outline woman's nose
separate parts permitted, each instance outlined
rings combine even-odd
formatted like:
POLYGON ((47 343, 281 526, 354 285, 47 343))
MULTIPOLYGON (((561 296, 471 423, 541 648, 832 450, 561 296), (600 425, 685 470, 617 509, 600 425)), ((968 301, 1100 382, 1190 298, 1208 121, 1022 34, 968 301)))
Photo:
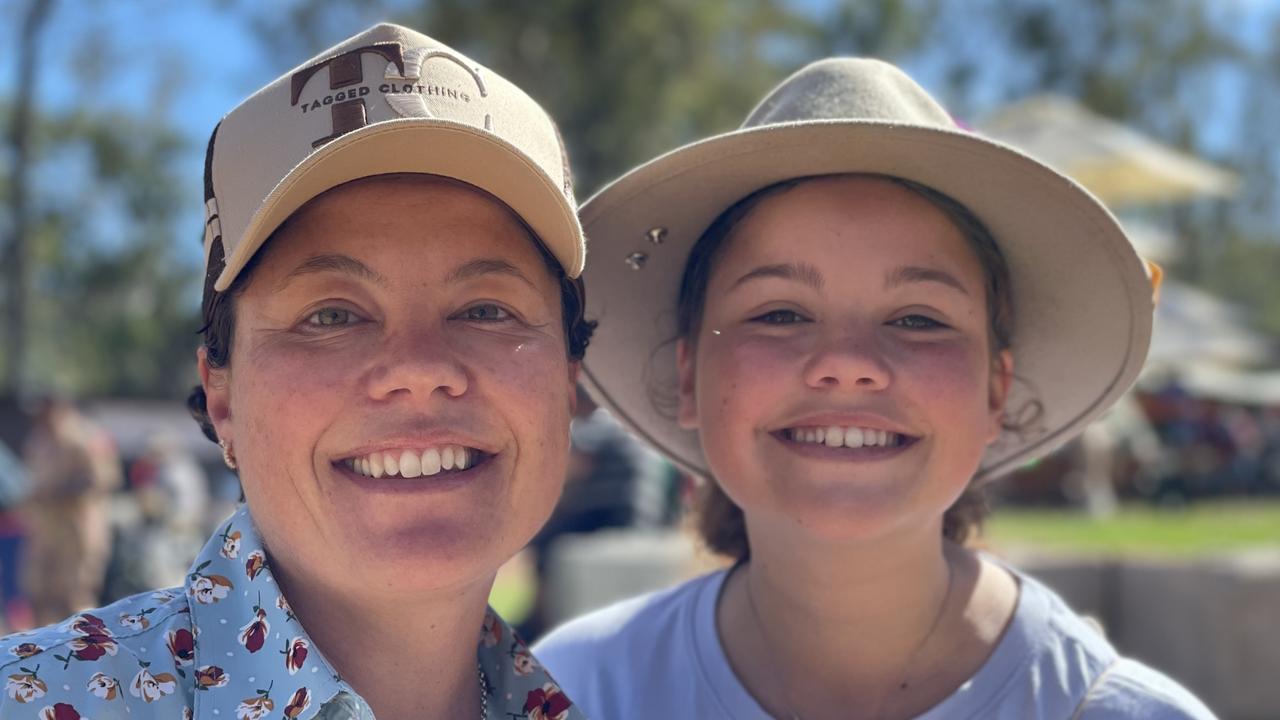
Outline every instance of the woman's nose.
POLYGON ((369 393, 376 400, 384 400, 399 395, 424 399, 439 391, 448 397, 459 397, 465 393, 469 384, 468 372, 450 340, 445 326, 436 323, 397 333, 385 339, 379 350, 379 356, 369 376, 369 393))

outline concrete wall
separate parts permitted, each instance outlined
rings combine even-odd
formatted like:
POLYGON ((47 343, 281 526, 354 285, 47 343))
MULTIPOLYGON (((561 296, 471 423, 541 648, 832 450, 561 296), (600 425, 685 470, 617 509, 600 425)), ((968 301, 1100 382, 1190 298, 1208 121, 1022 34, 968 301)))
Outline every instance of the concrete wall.
POLYGON ((1185 561, 1124 559, 1104 561, 1090 558, 1020 557, 1015 563, 1059 592, 1077 611, 1098 618, 1113 644, 1124 654, 1150 664, 1188 687, 1225 720, 1275 720, 1280 717, 1280 549, 1185 561))

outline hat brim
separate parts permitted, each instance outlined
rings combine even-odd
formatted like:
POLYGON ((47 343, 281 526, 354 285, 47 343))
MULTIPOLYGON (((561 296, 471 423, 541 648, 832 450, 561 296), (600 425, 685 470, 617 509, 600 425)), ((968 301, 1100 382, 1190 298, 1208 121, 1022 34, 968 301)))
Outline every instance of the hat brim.
POLYGON ((493 134, 465 124, 438 119, 409 118, 383 122, 341 136, 316 151, 291 170, 268 195, 251 218, 241 241, 237 243, 214 287, 220 292, 226 289, 275 229, 308 201, 331 188, 361 178, 394 173, 418 173, 440 175, 474 185, 503 201, 534 231, 570 277, 578 277, 584 265, 582 234, 575 210, 555 182, 518 148, 493 134))
POLYGON ((1019 432, 1008 431, 988 448, 974 481, 984 483, 1064 444, 1115 402, 1134 382, 1145 360, 1152 326, 1153 298, 1143 264, 1111 214, 1077 183, 1015 149, 965 132, 871 121, 826 120, 779 124, 727 133, 677 149, 629 172, 593 196, 580 210, 584 231, 598 246, 584 277, 589 290, 587 313, 600 322, 584 362, 585 382, 594 396, 627 426, 688 471, 709 475, 696 431, 682 430, 674 420, 676 303, 683 270, 693 244, 718 215, 742 197, 771 184, 796 177, 845 173, 877 173, 908 179, 945 193, 970 209, 991 230, 1007 260, 1012 281, 1014 381, 1005 411, 1010 422, 1023 425, 1019 432), (626 260, 635 252, 648 256, 639 270, 626 260), (662 243, 652 241, 650 229, 665 228, 662 243))

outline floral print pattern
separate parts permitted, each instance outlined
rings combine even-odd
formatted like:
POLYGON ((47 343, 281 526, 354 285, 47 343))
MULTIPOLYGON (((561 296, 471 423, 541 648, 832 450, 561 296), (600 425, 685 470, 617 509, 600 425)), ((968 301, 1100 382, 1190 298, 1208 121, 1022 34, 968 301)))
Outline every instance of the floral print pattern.
MULTIPOLYGON (((58 625, 0 639, 0 670, 7 681, 0 699, 0 718, 38 718, 42 720, 100 720, 104 718, 209 720, 304 720, 355 717, 356 708, 372 718, 372 712, 325 660, 295 616, 272 576, 269 559, 247 509, 243 506, 226 522, 222 523, 194 563, 184 586, 136 595, 99 610, 81 613, 58 625)), ((582 715, 537 662, 517 635, 490 610, 477 634, 477 654, 490 720, 582 720, 582 715)))

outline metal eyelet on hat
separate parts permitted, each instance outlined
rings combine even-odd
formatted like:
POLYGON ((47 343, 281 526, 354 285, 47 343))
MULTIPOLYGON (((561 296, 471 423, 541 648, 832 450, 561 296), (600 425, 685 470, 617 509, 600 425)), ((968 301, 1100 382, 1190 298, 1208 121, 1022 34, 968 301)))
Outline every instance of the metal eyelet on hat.
POLYGON ((668 233, 667 228, 658 226, 647 231, 646 235, 651 243, 655 245, 661 245, 665 240, 668 233))
POLYGON ((638 252, 632 252, 624 258, 626 264, 634 270, 639 270, 643 268, 647 262, 648 256, 646 253, 638 252))

